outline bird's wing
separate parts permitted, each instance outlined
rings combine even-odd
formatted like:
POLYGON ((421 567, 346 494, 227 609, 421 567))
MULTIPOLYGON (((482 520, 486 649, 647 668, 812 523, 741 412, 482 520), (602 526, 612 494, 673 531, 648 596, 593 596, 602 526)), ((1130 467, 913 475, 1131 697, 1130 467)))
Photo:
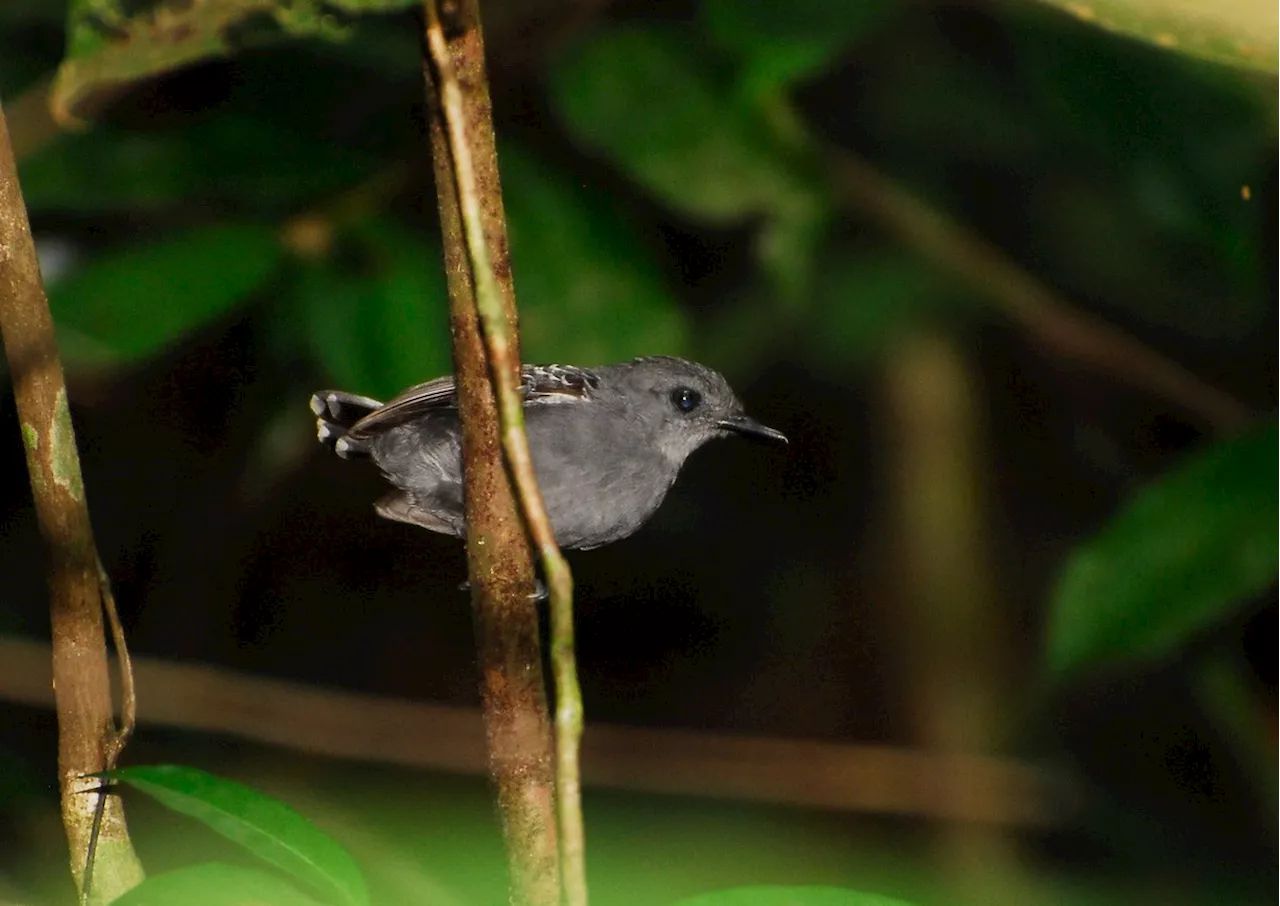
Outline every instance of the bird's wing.
POLYGON ((371 437, 433 411, 456 409, 455 383, 453 376, 444 376, 427 382, 413 386, 403 391, 387 403, 362 418, 353 425, 348 433, 357 439, 371 437))
POLYGON ((527 404, 542 403, 552 404, 577 401, 590 398, 599 385, 599 376, 592 370, 572 366, 554 365, 524 365, 521 371, 521 390, 527 404))
MULTIPOLYGON (((368 414, 353 425, 349 433, 359 438, 375 435, 429 413, 456 410, 457 406, 455 379, 451 374, 406 389, 380 408, 368 414)), ((523 365, 521 371, 520 390, 526 405, 553 404, 587 399, 598 386, 599 378, 593 371, 573 366, 553 365, 523 365)))

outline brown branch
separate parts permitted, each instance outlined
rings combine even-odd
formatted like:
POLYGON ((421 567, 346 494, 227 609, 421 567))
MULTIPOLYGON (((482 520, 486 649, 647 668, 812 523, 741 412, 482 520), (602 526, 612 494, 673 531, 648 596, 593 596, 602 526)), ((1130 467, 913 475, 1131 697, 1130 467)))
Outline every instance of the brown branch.
POLYGON ((848 205, 868 215, 918 253, 963 282, 990 301, 1052 352, 1177 404, 1223 433, 1235 432, 1253 417, 1248 407, 1102 319, 1077 310, 994 245, 966 230, 883 176, 862 159, 846 150, 827 148, 827 157, 836 177, 836 188, 848 205))
MULTIPOLYGON (((47 555, 53 647, 52 678, 56 694, 59 735, 58 767, 64 825, 68 836, 72 872, 78 888, 83 884, 97 797, 87 794, 100 785, 91 775, 107 768, 118 743, 113 722, 97 553, 88 514, 63 373, 4 116, 0 108, 0 328, 12 377, 37 516, 47 555)), ((105 804, 97 858, 97 882, 88 902, 109 902, 142 880, 141 868, 132 849, 120 803, 113 798, 105 804)))
POLYGON ((508 281, 507 294, 500 290, 489 253, 481 209, 480 191, 472 158, 461 84, 454 74, 434 0, 427 0, 427 44, 438 73, 450 147, 485 343, 498 399, 504 454, 516 483, 524 519, 539 553, 548 585, 552 632, 552 662, 556 685, 556 785, 562 884, 566 906, 587 906, 584 828, 581 807, 581 787, 578 757, 583 726, 583 709, 575 661, 572 602, 572 575, 557 545, 535 474, 523 419, 523 400, 517 380, 520 368, 516 332, 508 325, 504 303, 510 299, 509 269, 502 274, 508 281))
MULTIPOLYGON (((1066 781, 1013 759, 885 746, 765 738, 692 731, 594 724, 583 748, 583 776, 589 785, 611 789, 766 803, 834 811, 893 814, 918 818, 1025 827, 1053 826, 1068 818, 1070 788, 1066 781), (962 798, 945 793, 958 788, 968 791, 962 798)), ((136 657, 136 682, 147 704, 142 727, 168 727, 227 736, 324 757, 420 769, 475 774, 486 772, 485 721, 476 709, 408 701, 243 674, 219 668, 136 657)), ((41 708, 51 705, 47 644, 0 635, 0 700, 41 708)))
POLYGON ((495 384, 512 386, 519 380, 516 320, 478 6, 475 0, 466 0, 449 9, 443 53, 456 77, 479 207, 478 214, 490 260, 483 274, 472 270, 439 76, 429 59, 424 59, 424 76, 450 304, 456 377, 462 424, 468 561, 482 672, 482 688, 491 773, 495 779, 511 875, 513 902, 533 906, 556 906, 560 897, 560 869, 554 803, 553 748, 543 679, 531 552, 516 505, 515 489, 503 462, 495 384), (476 298, 476 280, 493 280, 511 342, 507 359, 490 364, 482 337, 476 298))

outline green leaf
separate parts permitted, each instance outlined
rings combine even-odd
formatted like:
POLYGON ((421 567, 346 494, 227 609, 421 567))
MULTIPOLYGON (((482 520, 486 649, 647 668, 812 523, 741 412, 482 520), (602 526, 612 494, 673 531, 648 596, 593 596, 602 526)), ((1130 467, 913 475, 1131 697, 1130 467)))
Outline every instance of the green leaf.
POLYGON ((66 134, 38 154, 22 162, 20 174, 26 203, 32 211, 96 212, 118 210, 145 210, 195 201, 205 204, 232 202, 282 210, 353 185, 375 166, 372 156, 353 152, 340 145, 304 136, 286 124, 234 113, 222 113, 205 121, 167 132, 141 131, 107 127, 77 134, 66 134))
POLYGON ((1137 493, 1107 527, 1073 554, 1054 594, 1049 622, 1048 667, 1056 679, 1102 663, 1169 656, 1196 634, 1229 617, 1241 601, 1276 581, 1278 544, 1277 430, 1274 424, 1194 454, 1178 468, 1137 493))
POLYGON ((439 248, 427 236, 413 233, 390 221, 376 220, 363 223, 344 239, 352 245, 353 255, 302 267, 290 289, 293 306, 311 351, 335 385, 348 390, 385 399, 409 386, 451 371, 448 304, 439 248))
POLYGON ((756 886, 725 890, 681 900, 676 906, 909 906, 904 901, 873 894, 837 888, 812 886, 795 887, 773 886, 756 886))
POLYGON ((515 147, 504 147, 499 156, 510 236, 510 251, 520 314, 522 356, 530 362, 565 361, 585 364, 614 362, 643 354, 681 354, 686 351, 689 329, 683 310, 665 289, 659 267, 621 213, 611 205, 606 193, 585 191, 515 147))
POLYGON ((701 11, 707 32, 719 44, 742 59, 743 70, 738 79, 748 92, 761 92, 785 87, 821 72, 856 40, 869 34, 897 8, 893 0, 807 0, 783 4, 760 3, 756 0, 703 0, 701 11))
POLYGON ((91 350, 98 359, 127 363, 148 356, 171 342, 229 312, 273 277, 282 254, 274 230, 253 224, 199 227, 173 239, 128 245, 101 255, 49 288, 50 307, 60 334, 69 333, 73 348, 91 350))
POLYGON ((1271 0, 1238 0, 1226 3, 1171 3, 1166 0, 1095 0, 1085 3, 1074 0, 1042 0, 1090 24, 1144 40, 1162 48, 1192 56, 1273 73, 1277 72, 1277 5, 1271 0))
POLYGON ((551 99, 572 133, 588 147, 604 155, 671 207, 713 223, 726 224, 795 204, 795 197, 814 193, 769 139, 753 110, 736 103, 727 83, 717 78, 705 61, 705 50, 671 32, 655 28, 629 28, 605 32, 556 61, 551 76, 551 99))
POLYGON ((112 906, 256 906, 320 906, 320 902, 305 894, 281 878, 260 870, 217 863, 205 863, 150 876, 139 885, 112 902, 112 906))
POLYGON ((105 775, 140 789, 174 811, 191 816, 321 893, 326 899, 344 906, 368 906, 369 895, 359 868, 344 849, 289 806, 248 787, 190 767, 164 765, 124 768, 105 775))
POLYGON ((830 215, 824 184, 779 134, 788 130, 771 117, 765 104, 735 95, 730 83, 713 69, 704 50, 680 35, 660 28, 630 28, 607 31, 555 61, 551 78, 551 99, 572 133, 589 148, 607 158, 671 208, 712 224, 726 225, 762 219, 755 253, 784 302, 801 304, 808 291, 816 249, 830 215))

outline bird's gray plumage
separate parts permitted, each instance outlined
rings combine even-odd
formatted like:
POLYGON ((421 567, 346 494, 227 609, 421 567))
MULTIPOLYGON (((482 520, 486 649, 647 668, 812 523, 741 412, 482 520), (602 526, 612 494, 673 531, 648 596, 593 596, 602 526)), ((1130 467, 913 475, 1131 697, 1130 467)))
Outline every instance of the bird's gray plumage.
MULTIPOLYGON (((558 543, 564 548, 589 549, 624 538, 636 531, 658 508, 688 455, 714 437, 737 433, 785 441, 783 435, 750 419, 723 377, 705 366, 675 357, 651 356, 620 364, 588 368, 558 365, 524 366, 521 371, 526 427, 535 470, 558 543)), ((344 458, 372 458, 396 489, 376 504, 379 515, 458 537, 465 535, 460 427, 453 377, 445 376, 407 389, 386 404, 342 391, 322 391, 312 396, 311 406, 318 419, 319 439, 344 458)))

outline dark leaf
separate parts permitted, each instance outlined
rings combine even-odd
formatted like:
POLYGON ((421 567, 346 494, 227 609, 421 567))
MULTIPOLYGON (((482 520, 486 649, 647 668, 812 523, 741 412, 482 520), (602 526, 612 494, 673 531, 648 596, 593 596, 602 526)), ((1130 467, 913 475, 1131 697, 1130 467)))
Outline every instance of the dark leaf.
POLYGON ((273 229, 252 225, 228 225, 196 228, 176 238, 126 246, 105 253, 49 288, 50 306, 60 335, 71 333, 72 346, 106 362, 131 362, 154 353, 165 345, 229 312, 275 275, 282 251, 273 229))
POLYGON ((374 169, 373 158, 333 144, 300 136, 297 130, 284 124, 228 112, 187 127, 164 132, 142 132, 107 127, 64 137, 22 163, 20 174, 27 206, 34 211, 95 212, 117 210, 145 210, 192 201, 274 207, 278 209, 346 188, 374 169))
POLYGON ((1178 468, 1139 492, 1106 528, 1072 555, 1054 595, 1049 623, 1048 666, 1057 679, 1101 663, 1168 656, 1197 633, 1228 618, 1245 598, 1260 592, 1276 580, 1278 535, 1277 430, 1274 424, 1194 454, 1178 468))
POLYGON ((894 0, 805 0, 784 4, 759 3, 752 0, 703 0, 701 10, 708 33, 719 44, 741 58, 743 68, 738 80, 749 93, 762 92, 783 87, 817 74, 859 38, 867 36, 897 8, 894 0))

